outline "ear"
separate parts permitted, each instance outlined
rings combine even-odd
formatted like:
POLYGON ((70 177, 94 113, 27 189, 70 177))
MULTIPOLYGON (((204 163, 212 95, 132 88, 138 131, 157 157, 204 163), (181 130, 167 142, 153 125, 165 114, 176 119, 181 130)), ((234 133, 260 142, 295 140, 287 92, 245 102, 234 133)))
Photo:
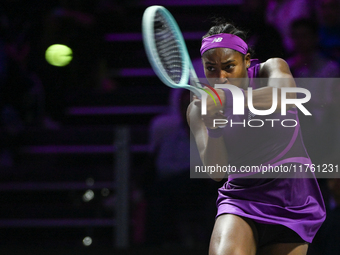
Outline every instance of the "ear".
POLYGON ((250 66, 250 60, 251 58, 250 53, 247 53, 244 58, 245 60, 246 67, 249 68, 250 66))

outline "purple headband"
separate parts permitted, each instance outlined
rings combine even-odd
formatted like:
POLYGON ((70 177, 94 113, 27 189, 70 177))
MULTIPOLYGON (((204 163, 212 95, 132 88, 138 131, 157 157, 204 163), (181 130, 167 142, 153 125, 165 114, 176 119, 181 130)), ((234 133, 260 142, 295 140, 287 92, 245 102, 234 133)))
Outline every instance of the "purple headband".
POLYGON ((213 35, 205 38, 202 41, 202 45, 200 51, 202 56, 204 52, 205 52, 210 49, 215 48, 229 48, 237 51, 245 55, 247 54, 248 48, 247 44, 239 37, 235 35, 231 34, 224 33, 220 33, 220 34, 213 35))

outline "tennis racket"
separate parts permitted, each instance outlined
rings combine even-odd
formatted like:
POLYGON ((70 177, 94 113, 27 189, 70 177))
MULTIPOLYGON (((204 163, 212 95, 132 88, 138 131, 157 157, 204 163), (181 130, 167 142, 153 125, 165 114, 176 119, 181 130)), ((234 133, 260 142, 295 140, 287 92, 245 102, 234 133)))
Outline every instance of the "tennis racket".
POLYGON ((197 97, 202 98, 202 87, 199 82, 188 53, 186 45, 181 32, 174 18, 168 10, 161 6, 150 6, 144 12, 142 20, 142 29, 144 46, 150 63, 153 69, 162 82, 166 85, 172 88, 183 88, 191 90, 197 97), (189 85, 189 80, 190 78, 191 85, 189 85))

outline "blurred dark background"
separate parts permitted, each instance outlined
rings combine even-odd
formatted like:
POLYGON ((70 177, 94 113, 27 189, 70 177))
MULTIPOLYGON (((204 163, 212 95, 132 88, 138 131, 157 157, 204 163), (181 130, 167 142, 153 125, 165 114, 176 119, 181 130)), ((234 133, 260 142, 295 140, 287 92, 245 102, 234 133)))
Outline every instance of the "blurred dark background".
MULTIPOLYGON (((248 43, 255 51, 255 57, 263 61, 274 56, 287 59, 294 77, 308 78, 338 78, 340 70, 340 2, 336 0, 209 0, 156 1, 90 0, 2 0, 0 6, 0 250, 3 254, 206 254, 214 221, 217 190, 222 184, 206 179, 189 179, 190 136, 183 114, 189 101, 188 92, 171 90, 154 75, 145 54, 141 32, 142 13, 148 6, 156 4, 165 6, 175 17, 184 35, 190 55, 199 76, 203 75, 199 52, 201 38, 211 26, 213 17, 222 17, 248 32, 248 43), (51 44, 65 44, 73 50, 73 59, 68 65, 61 67, 50 65, 45 58, 45 51, 51 44)), ((308 152, 315 164, 339 162, 339 90, 335 79, 328 85, 328 80, 321 85, 308 85, 313 99, 308 107, 314 115, 310 118, 301 117, 302 130, 308 152)), ((319 179, 328 211, 328 217, 310 249, 309 254, 340 254, 340 183, 338 179, 319 179)))

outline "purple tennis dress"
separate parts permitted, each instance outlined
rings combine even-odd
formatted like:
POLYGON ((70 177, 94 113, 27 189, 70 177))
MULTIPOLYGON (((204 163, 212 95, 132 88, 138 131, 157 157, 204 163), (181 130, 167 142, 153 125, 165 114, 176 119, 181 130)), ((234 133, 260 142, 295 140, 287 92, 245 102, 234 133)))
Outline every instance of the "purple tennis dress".
MULTIPOLYGON (((269 116, 254 116, 246 109, 246 118, 251 119, 279 119, 273 128, 268 122, 260 128, 253 128, 248 126, 236 125, 231 128, 226 127, 222 130, 228 153, 228 163, 237 168, 244 166, 256 166, 265 165, 295 167, 295 173, 292 168, 289 178, 283 178, 283 173, 276 173, 276 177, 248 178, 241 178, 236 174, 230 174, 226 183, 218 190, 217 209, 217 216, 228 213, 250 218, 257 222, 267 224, 281 224, 293 230, 307 242, 311 242, 326 217, 324 202, 314 173, 304 173, 305 164, 312 164, 303 143, 296 108, 292 108, 285 117, 278 113, 274 113, 269 116), (280 123, 282 119, 295 119, 298 124, 294 127, 283 127, 280 123)), ((250 79, 250 86, 257 89, 253 79, 257 77, 261 64, 252 62, 252 66, 248 70, 248 75, 250 79)), ((236 122, 241 123, 245 117, 238 115, 226 116, 236 122)))

